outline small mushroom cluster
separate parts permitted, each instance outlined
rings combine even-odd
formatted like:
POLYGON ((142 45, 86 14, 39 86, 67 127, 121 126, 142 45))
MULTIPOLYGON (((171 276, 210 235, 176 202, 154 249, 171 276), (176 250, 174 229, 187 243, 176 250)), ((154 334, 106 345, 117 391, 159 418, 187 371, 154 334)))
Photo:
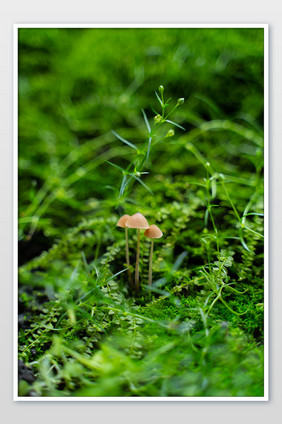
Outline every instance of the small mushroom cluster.
POLYGON ((152 283, 152 269, 153 251, 154 239, 161 238, 163 234, 161 230, 155 225, 149 225, 145 217, 140 213, 136 213, 133 215, 123 215, 117 223, 117 226, 125 228, 126 250, 126 261, 128 269, 129 279, 132 286, 133 284, 130 268, 129 252, 128 243, 128 228, 137 229, 137 245, 136 256, 135 279, 135 288, 138 292, 140 287, 139 282, 139 265, 140 243, 140 230, 145 230, 144 235, 149 238, 151 238, 151 245, 149 267, 149 271, 148 284, 151 285, 152 283))

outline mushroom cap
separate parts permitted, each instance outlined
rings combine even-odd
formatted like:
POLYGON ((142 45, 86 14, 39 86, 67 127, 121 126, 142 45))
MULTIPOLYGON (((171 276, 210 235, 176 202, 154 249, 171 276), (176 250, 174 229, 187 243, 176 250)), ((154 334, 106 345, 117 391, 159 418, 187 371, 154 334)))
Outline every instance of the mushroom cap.
POLYGON ((144 233, 145 236, 152 239, 157 239, 162 237, 163 235, 162 231, 160 230, 158 226, 154 225, 150 225, 149 227, 144 233))
POLYGON ((145 217, 140 213, 136 213, 130 217, 129 218, 125 223, 126 227, 140 229, 148 229, 149 227, 149 225, 145 217))
POLYGON ((125 224, 128 219, 129 217, 130 219, 130 215, 126 214, 122 216, 118 221, 116 225, 119 227, 126 228, 126 225, 125 224))

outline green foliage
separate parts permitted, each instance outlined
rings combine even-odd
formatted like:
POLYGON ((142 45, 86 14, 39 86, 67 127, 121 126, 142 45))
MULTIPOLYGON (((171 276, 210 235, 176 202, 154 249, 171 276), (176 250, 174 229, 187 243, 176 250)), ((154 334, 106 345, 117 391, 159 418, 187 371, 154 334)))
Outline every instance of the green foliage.
MULTIPOLYGON (((263 32, 256 29, 19 29, 19 358, 33 370, 35 382, 20 381, 19 394, 25 396, 263 396, 263 311, 264 299, 263 256, 263 32), (140 259, 140 279, 142 290, 135 297, 130 289, 126 267, 124 230, 115 226, 121 214, 143 213, 150 224, 157 224, 165 235, 154 243, 153 286, 147 287, 150 241, 141 234, 140 259)), ((129 229, 129 245, 132 274, 136 247, 136 232, 129 229)))

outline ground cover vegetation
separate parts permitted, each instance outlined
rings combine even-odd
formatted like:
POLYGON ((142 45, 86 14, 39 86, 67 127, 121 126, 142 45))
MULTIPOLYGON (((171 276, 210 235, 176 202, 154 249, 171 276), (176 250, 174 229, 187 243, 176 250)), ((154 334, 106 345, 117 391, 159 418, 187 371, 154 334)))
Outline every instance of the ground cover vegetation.
POLYGON ((263 29, 38 29, 19 29, 19 271, 18 304, 19 396, 126 396, 130 397, 163 396, 263 396, 264 356, 263 133, 263 29), (158 226, 163 236, 154 242, 140 230, 116 226, 121 216, 141 213, 150 225, 158 226), (134 285, 137 238, 140 237, 138 287, 134 285), (130 266, 126 254, 126 233, 128 240, 130 266))

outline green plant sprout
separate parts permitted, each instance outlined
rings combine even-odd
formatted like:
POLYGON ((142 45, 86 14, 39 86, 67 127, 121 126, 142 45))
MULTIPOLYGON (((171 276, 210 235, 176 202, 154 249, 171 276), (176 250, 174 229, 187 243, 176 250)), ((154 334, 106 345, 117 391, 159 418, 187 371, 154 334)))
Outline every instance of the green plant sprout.
MULTIPOLYGON (((198 183, 196 184, 205 188, 206 194, 203 199, 206 205, 206 209, 204 221, 207 227, 208 218, 210 217, 214 231, 214 235, 209 235, 216 241, 217 253, 219 256, 220 241, 223 240, 219 237, 217 228, 213 217, 212 208, 219 206, 216 204, 211 204, 211 201, 216 198, 217 190, 217 184, 221 185, 228 200, 234 212, 234 214, 239 224, 238 236, 242 245, 249 253, 253 254, 253 253, 248 246, 244 238, 244 229, 263 239, 264 235, 256 231, 255 231, 245 224, 247 216, 264 216, 260 213, 248 213, 249 210, 257 195, 257 188, 256 188, 241 217, 240 216, 228 190, 226 184, 229 181, 233 179, 222 173, 217 173, 206 159, 195 146, 192 142, 188 142, 185 147, 196 157, 206 170, 205 184, 198 183)), ((259 178, 260 169, 257 176, 259 178)))
POLYGON ((109 161, 107 163, 119 170, 122 174, 122 180, 119 192, 119 197, 123 196, 127 191, 130 184, 135 180, 140 183, 143 187, 151 193, 151 189, 146 185, 142 179, 142 176, 148 174, 148 172, 141 172, 145 163, 149 164, 150 153, 153 147, 168 137, 172 137, 175 132, 171 129, 167 131, 166 135, 156 138, 157 132, 164 124, 168 123, 177 127, 183 130, 186 130, 182 126, 168 119, 173 112, 181 105, 184 103, 184 98, 179 98, 171 110, 167 112, 167 109, 169 105, 170 99, 166 100, 164 98, 164 87, 160 85, 159 90, 160 96, 156 91, 155 93, 158 101, 161 107, 161 114, 155 112, 154 122, 152 128, 144 110, 142 112, 148 132, 147 138, 140 149, 135 145, 118 134, 114 131, 112 131, 117 138, 135 151, 135 156, 125 170, 123 168, 109 161))

